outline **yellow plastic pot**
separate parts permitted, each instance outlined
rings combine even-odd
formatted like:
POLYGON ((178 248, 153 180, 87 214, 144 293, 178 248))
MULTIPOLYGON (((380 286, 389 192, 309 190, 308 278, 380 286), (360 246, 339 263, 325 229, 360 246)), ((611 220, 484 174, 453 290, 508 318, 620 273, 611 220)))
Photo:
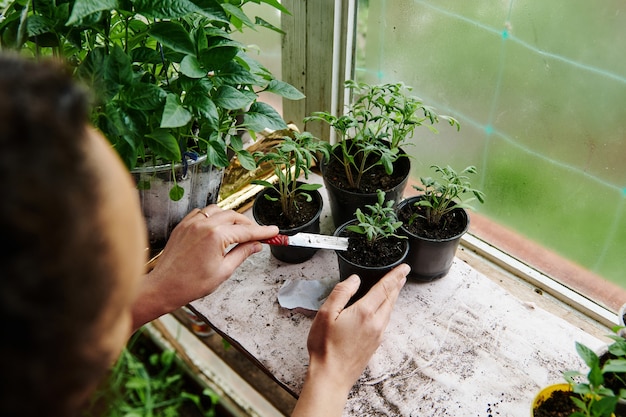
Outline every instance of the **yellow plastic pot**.
POLYGON ((551 397, 552 393, 556 391, 560 391, 571 392, 571 386, 566 383, 560 383, 547 386, 540 390, 538 394, 535 397, 532 403, 530 415, 532 417, 534 417, 534 410, 538 408, 541 404, 551 397))
MULTIPOLYGON (((566 383, 558 383, 560 384, 555 384, 544 387, 535 397, 532 403, 530 415, 532 417, 534 417, 534 411, 544 402, 551 397, 552 393, 556 391, 560 391, 571 392, 572 390, 570 385, 566 383)), ((612 417, 615 417, 615 414, 612 414, 612 417)))

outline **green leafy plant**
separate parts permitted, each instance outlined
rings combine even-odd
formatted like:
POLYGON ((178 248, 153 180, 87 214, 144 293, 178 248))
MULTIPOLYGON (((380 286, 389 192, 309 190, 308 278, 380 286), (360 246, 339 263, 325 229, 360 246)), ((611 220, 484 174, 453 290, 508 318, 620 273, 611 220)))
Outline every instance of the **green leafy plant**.
POLYGON ((433 125, 441 119, 448 121, 450 125, 460 129, 458 121, 452 117, 439 115, 431 107, 424 104, 421 99, 409 94, 412 88, 401 83, 393 83, 377 85, 371 85, 348 80, 344 85, 354 98, 344 115, 336 116, 327 112, 315 112, 304 121, 319 120, 328 123, 338 135, 338 142, 332 149, 341 148, 339 159, 344 168, 346 176, 352 188, 358 189, 364 175, 375 166, 382 165, 388 175, 393 172, 393 164, 402 154, 399 148, 411 139, 416 127, 424 125, 434 132, 438 132, 433 125))
MULTIPOLYGON (((186 161, 198 154, 207 154, 207 163, 223 168, 229 164, 228 149, 234 152, 243 166, 250 169, 255 167, 253 158, 243 147, 239 132, 245 130, 253 134, 266 129, 283 129, 287 127, 280 115, 268 104, 257 101, 260 92, 270 92, 294 100, 304 97, 297 89, 277 79, 264 67, 247 55, 247 48, 232 38, 232 32, 246 28, 264 27, 281 32, 258 16, 254 22, 245 14, 243 7, 249 0, 236 1, 220 0, 181 0, 165 2, 161 0, 128 1, 116 0, 19 0, 8 2, 0 28, 1 47, 18 49, 36 56, 55 55, 65 58, 77 76, 94 90, 93 122, 111 142, 131 170, 134 166, 186 161)), ((284 13, 289 13, 277 0, 257 0, 253 3, 264 3, 284 13)))
POLYGON ((355 211, 356 224, 347 226, 346 229, 365 236, 369 245, 373 245, 381 239, 392 237, 403 239, 407 237, 396 234, 396 231, 401 227, 402 222, 397 219, 394 208, 394 201, 389 201, 385 203, 385 193, 378 189, 377 194, 378 202, 373 205, 365 205, 370 213, 365 213, 359 208, 355 211))
POLYGON ((175 352, 171 350, 155 351, 151 348, 145 348, 146 343, 140 343, 140 338, 145 337, 141 332, 133 336, 112 368, 108 377, 92 397, 90 406, 83 413, 84 417, 174 416, 182 415, 183 407, 190 407, 186 411, 194 410, 196 415, 211 417, 216 415, 216 407, 220 397, 214 392, 208 389, 193 391, 185 384, 184 371, 177 363, 175 352))
MULTIPOLYGON (((570 371, 564 372, 563 377, 570 385, 574 393, 579 395, 570 397, 580 410, 570 415, 574 417, 608 417, 613 416, 619 399, 626 399, 626 389, 622 388, 615 390, 607 386, 609 375, 617 379, 622 387, 626 387, 626 339, 618 335, 608 335, 614 341, 608 345, 608 353, 612 356, 604 361, 590 348, 576 341, 576 351, 590 369, 585 375, 578 371, 570 371)), ((613 329, 616 333, 622 328, 618 326, 613 329)))
POLYGON ((441 222, 445 222, 446 215, 457 208, 472 208, 468 203, 476 198, 480 203, 484 203, 484 193, 477 189, 473 188, 467 174, 475 174, 477 171, 474 166, 469 166, 459 173, 449 166, 441 167, 434 165, 430 167, 441 176, 440 181, 431 177, 424 177, 420 178, 423 186, 416 185, 412 186, 417 190, 423 192, 422 198, 414 204, 417 206, 426 207, 426 215, 414 214, 409 222, 411 223, 419 216, 424 217, 430 225, 443 226, 441 222), (473 198, 462 201, 464 194, 473 194, 473 198))
POLYGON ((267 153, 258 152, 254 154, 258 164, 268 163, 273 167, 277 180, 275 185, 265 180, 255 180, 251 182, 272 189, 276 192, 277 197, 265 194, 266 198, 272 201, 280 201, 283 214, 292 221, 297 209, 297 200, 298 196, 304 196, 307 201, 311 201, 311 196, 305 192, 321 188, 321 184, 298 183, 298 180, 302 174, 308 180, 313 162, 317 160, 318 152, 325 157, 329 156, 329 144, 315 137, 308 132, 294 132, 293 138, 286 136, 267 153))

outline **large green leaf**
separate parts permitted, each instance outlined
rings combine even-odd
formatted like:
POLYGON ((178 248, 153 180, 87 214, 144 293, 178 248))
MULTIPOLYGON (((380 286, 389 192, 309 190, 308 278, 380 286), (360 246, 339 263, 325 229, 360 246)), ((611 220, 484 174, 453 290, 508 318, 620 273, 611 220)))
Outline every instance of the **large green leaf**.
POLYGON ((257 132, 263 131, 266 128, 272 130, 279 130, 288 128, 284 120, 273 107, 265 103, 260 102, 256 102, 250 107, 249 111, 244 114, 244 124, 247 128, 257 132))
POLYGON ((137 12, 148 17, 163 19, 173 19, 185 16, 195 12, 203 11, 195 4, 189 0, 134 0, 134 5, 137 12))
POLYGON ((96 48, 90 51, 78 68, 76 72, 78 78, 84 81, 94 91, 98 101, 106 102, 116 93, 108 91, 108 84, 105 82, 104 65, 106 58, 106 52, 104 48, 96 48))
POLYGON ((207 76, 207 70, 203 69, 202 65, 194 55, 186 55, 182 60, 180 64, 180 71, 188 77, 193 78, 202 78, 207 76))
POLYGON ((130 54, 132 62, 144 63, 153 64, 159 64, 162 62, 160 54, 154 49, 143 46, 139 46, 132 49, 130 54))
POLYGON ((302 92, 290 84, 280 80, 272 79, 266 88, 266 91, 274 93, 291 100, 298 100, 302 99, 306 97, 302 92))
POLYGON ((217 167, 225 167, 229 165, 229 159, 226 151, 226 147, 223 141, 215 140, 210 140, 207 149, 207 159, 209 163, 217 167))
POLYGON ((223 3, 222 2, 222 6, 226 12, 233 16, 239 20, 244 24, 249 27, 254 27, 254 23, 248 18, 241 8, 227 2, 223 3))
POLYGON ((161 88, 156 85, 147 83, 135 83, 123 92, 126 99, 127 105, 131 108, 139 110, 153 110, 159 107, 168 94, 161 88))
POLYGON ((290 11, 286 8, 277 0, 260 0, 261 3, 265 3, 277 9, 283 13, 290 15, 291 15, 290 11))
POLYGON ((271 72, 257 61, 253 59, 245 53, 241 53, 237 55, 234 61, 238 64, 244 66, 250 73, 255 74, 258 78, 266 80, 266 84, 274 78, 271 72))
POLYGON ((220 37, 225 39, 232 40, 229 33, 224 30, 220 28, 209 26, 210 27, 205 27, 203 28, 204 32, 205 35, 210 38, 220 37))
POLYGON ((175 128, 184 126, 192 120, 192 114, 182 106, 178 97, 173 94, 168 94, 166 98, 166 102, 164 108, 160 126, 162 128, 175 128))
POLYGON ((109 56, 105 57, 105 80, 114 82, 121 85, 128 85, 132 83, 133 75, 130 58, 119 45, 114 45, 109 56))
POLYGON ((30 37, 38 36, 47 33, 51 32, 54 28, 53 23, 49 18, 42 16, 37 15, 33 15, 28 17, 26 26, 28 35, 30 37))
POLYGON ((204 122, 208 123, 213 129, 217 129, 219 124, 219 116, 217 108, 215 104, 208 95, 204 94, 200 91, 196 90, 192 90, 186 95, 184 104, 195 114, 204 119, 204 122))
POLYGON ((196 4, 199 10, 198 13, 211 20, 215 22, 229 23, 228 17, 221 6, 220 2, 213 0, 193 0, 196 4))
POLYGON ((118 7, 118 0, 75 0, 72 10, 66 25, 70 26, 82 23, 83 19, 92 14, 103 11, 114 9, 118 7))
POLYGON ((231 86, 220 86, 216 92, 213 98, 214 101, 217 106, 230 110, 235 110, 244 108, 251 104, 252 100, 248 96, 242 92, 231 86))
POLYGON ((243 148, 242 150, 240 150, 236 151, 236 155, 239 162, 243 168, 250 171, 256 168, 256 162, 252 154, 243 148))
POLYGON ((236 56, 239 51, 238 47, 228 46, 223 47, 217 47, 206 50, 200 51, 199 55, 199 59, 206 70, 211 71, 220 70, 236 56))
POLYGON ((168 21, 164 22, 157 22, 149 30, 150 35, 162 44, 174 51, 189 55, 191 54, 195 54, 195 50, 193 42, 189 33, 181 24, 173 22, 168 21))
POLYGON ((197 13, 215 22, 229 23, 228 17, 217 1, 213 0, 192 1, 190 0, 134 0, 133 3, 137 12, 149 17, 164 19, 172 19, 187 16, 193 13, 197 13))
POLYGON ((221 81, 223 83, 236 86, 239 85, 258 85, 263 83, 263 80, 253 74, 241 65, 234 62, 230 62, 220 71, 216 75, 221 81))
POLYGON ((147 145, 150 147, 155 154, 168 161, 180 161, 182 157, 178 143, 175 137, 165 129, 158 129, 147 135, 146 140, 147 145))

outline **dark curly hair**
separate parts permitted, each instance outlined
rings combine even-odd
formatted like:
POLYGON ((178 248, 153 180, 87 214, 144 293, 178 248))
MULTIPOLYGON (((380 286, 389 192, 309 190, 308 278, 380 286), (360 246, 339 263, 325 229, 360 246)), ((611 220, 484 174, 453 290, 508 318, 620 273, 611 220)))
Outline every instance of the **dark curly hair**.
POLYGON ((0 324, 3 334, 0 344, 0 355, 3 359, 0 382, 0 416, 71 416, 76 396, 102 375, 108 367, 109 355, 97 351, 96 336, 93 331, 111 294, 115 267, 112 263, 108 240, 97 215, 100 203, 99 178, 90 168, 87 157, 88 96, 59 63, 33 61, 0 53, 0 176, 2 183, 0 203, 0 324))

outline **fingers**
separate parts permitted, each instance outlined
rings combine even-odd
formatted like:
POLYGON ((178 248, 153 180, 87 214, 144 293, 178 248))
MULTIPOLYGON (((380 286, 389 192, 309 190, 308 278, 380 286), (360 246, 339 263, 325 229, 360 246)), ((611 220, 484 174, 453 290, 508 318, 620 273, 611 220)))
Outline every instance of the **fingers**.
POLYGON ((260 252, 262 249, 262 244, 256 241, 252 241, 250 242, 240 243, 231 249, 224 257, 225 265, 230 271, 234 271, 238 266, 242 264, 245 259, 251 255, 260 252))
POLYGON ((201 210, 197 209, 192 210, 186 217, 190 221, 199 222, 207 227, 218 228, 227 227, 227 231, 219 231, 220 235, 225 240, 224 245, 226 246, 237 243, 242 243, 252 241, 256 241, 270 238, 278 234, 278 228, 275 226, 261 226, 249 218, 232 210, 225 210, 220 208, 216 205, 210 205, 201 210))
POLYGON ((190 218, 202 220, 202 218, 209 219, 215 216, 219 216, 219 220, 232 224, 257 224, 245 216, 232 210, 225 210, 214 204, 213 204, 201 209, 194 209, 184 218, 190 218))
POLYGON ((322 309, 327 309, 338 315, 345 307, 350 299, 357 291, 361 282, 359 277, 356 275, 352 275, 336 285, 321 308, 322 309))
POLYGON ((391 310, 397 299, 401 289, 404 285, 406 281, 406 277, 410 271, 410 267, 405 264, 401 264, 385 275, 362 299, 376 311, 383 309, 391 310))

